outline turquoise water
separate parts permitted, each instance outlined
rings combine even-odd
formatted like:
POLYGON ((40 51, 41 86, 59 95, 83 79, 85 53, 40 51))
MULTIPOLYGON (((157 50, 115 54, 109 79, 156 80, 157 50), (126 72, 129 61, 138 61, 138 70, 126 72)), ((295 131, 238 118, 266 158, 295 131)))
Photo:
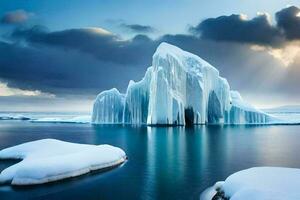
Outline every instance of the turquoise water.
MULTIPOLYGON (((220 180, 224 180, 227 176, 239 170, 256 166, 266 166, 300 167, 299 153, 300 149, 300 126, 196 126, 191 128, 177 127, 151 127, 113 126, 94 126, 87 124, 35 123, 26 121, 0 121, 0 149, 32 140, 47 138, 54 138, 72 142, 95 144, 110 144, 123 148, 127 153, 129 160, 123 165, 110 171, 102 173, 95 173, 59 182, 39 186, 23 187, 0 186, 0 199, 88 199, 199 199, 200 193, 205 189, 220 180)), ((14 163, 13 161, 0 161, 0 170, 14 163)))

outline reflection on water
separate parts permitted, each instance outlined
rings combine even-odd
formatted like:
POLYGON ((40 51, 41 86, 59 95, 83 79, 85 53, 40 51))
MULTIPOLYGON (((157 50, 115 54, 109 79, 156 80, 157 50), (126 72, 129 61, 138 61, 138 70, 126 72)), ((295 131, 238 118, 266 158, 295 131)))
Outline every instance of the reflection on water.
MULTIPOLYGON (((67 124, 34 124, 27 122, 0 122, 0 149, 13 145, 32 140, 46 138, 55 138, 73 142, 97 144, 111 144, 123 148, 130 159, 123 166, 108 172, 100 174, 91 174, 62 182, 32 187, 21 187, 0 186, 0 199, 36 198, 41 199, 64 199, 68 198, 75 199, 198 199, 201 192, 207 187, 219 180, 223 180, 232 173, 246 168, 263 165, 274 166, 300 167, 300 161, 298 157, 300 136, 299 130, 300 126, 197 126, 189 128, 181 127, 143 127, 121 126, 98 126, 67 124)), ((0 170, 14 163, 1 161, 0 170)))

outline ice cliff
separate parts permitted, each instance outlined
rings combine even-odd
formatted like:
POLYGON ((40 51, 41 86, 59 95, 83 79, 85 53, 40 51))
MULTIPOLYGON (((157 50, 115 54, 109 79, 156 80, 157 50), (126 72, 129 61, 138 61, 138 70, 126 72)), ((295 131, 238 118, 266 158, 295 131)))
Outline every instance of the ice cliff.
POLYGON ((92 118, 92 123, 97 124, 137 124, 160 125, 180 125, 203 124, 262 124, 269 123, 273 120, 271 116, 259 110, 244 102, 239 93, 235 91, 231 91, 227 80, 219 76, 219 71, 207 62, 194 54, 184 51, 177 47, 166 43, 161 43, 154 54, 152 64, 148 69, 143 79, 138 82, 130 81, 127 89, 126 94, 122 94, 115 88, 107 91, 101 92, 97 97, 94 104, 92 118))

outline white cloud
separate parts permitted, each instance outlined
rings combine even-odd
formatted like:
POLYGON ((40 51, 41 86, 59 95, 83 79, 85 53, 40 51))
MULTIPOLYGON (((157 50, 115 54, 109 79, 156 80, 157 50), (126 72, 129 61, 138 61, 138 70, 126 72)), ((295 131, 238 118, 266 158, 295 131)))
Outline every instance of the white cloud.
POLYGON ((51 98, 56 96, 53 94, 48 93, 44 93, 38 90, 24 90, 17 88, 12 88, 7 85, 7 83, 0 82, 0 96, 36 96, 51 97, 51 98))
POLYGON ((270 14, 266 12, 257 12, 257 16, 265 16, 269 23, 270 25, 272 22, 272 18, 270 14))
POLYGON ((240 19, 245 21, 248 20, 248 16, 245 14, 241 13, 240 15, 239 13, 239 17, 240 19))
POLYGON ((94 33, 102 35, 113 35, 111 32, 105 29, 97 27, 86 27, 88 28, 84 28, 87 30, 94 33))

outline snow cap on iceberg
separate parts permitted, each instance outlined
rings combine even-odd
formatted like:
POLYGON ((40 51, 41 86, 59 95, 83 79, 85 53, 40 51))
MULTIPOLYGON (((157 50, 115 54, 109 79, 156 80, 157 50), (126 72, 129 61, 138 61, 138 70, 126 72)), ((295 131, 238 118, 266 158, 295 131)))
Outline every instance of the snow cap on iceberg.
POLYGON ((162 57, 166 56, 167 55, 172 55, 176 57, 177 56, 182 55, 184 51, 177 47, 173 45, 169 44, 165 42, 161 42, 163 43, 160 43, 155 52, 153 56, 153 57, 159 55, 162 57))

